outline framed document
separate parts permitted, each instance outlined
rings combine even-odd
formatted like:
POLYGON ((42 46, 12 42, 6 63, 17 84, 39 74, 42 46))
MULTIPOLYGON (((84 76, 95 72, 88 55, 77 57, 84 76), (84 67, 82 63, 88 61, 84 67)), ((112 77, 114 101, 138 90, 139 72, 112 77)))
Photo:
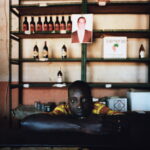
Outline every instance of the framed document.
POLYGON ((127 56, 127 37, 104 37, 103 42, 103 57, 106 58, 126 58, 127 56))

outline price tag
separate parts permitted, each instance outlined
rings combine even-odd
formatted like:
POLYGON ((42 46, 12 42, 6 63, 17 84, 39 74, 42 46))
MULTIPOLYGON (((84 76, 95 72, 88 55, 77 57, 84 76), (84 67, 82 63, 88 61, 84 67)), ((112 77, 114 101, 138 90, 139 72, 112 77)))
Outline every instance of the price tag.
POLYGON ((23 33, 27 34, 31 34, 30 30, 26 31, 23 33))
POLYGON ((98 98, 94 98, 93 96, 92 101, 94 102, 98 102, 100 100, 98 98))
POLYGON ((47 5, 47 3, 39 3, 39 6, 42 7, 46 7, 47 5))
POLYGON ((48 61, 48 58, 41 58, 38 60, 43 61, 48 61))
POLYGON ((106 4, 106 2, 104 1, 99 1, 98 4, 100 6, 105 6, 106 4))
POLYGON ((105 87, 107 88, 111 88, 112 86, 112 84, 106 84, 105 87))
POLYGON ((25 88, 29 88, 29 84, 23 84, 24 89, 25 88))

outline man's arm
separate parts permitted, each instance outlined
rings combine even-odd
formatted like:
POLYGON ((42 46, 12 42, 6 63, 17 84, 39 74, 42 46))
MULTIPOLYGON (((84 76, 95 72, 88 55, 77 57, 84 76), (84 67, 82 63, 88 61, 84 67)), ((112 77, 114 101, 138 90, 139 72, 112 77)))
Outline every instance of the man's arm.
POLYGON ((94 103, 93 114, 103 114, 112 115, 123 114, 120 112, 112 110, 103 104, 99 102, 95 102, 97 103, 94 103))
POLYGON ((70 114, 69 107, 67 104, 63 104, 59 105, 56 107, 55 108, 52 112, 48 113, 50 114, 59 115, 65 115, 70 114))

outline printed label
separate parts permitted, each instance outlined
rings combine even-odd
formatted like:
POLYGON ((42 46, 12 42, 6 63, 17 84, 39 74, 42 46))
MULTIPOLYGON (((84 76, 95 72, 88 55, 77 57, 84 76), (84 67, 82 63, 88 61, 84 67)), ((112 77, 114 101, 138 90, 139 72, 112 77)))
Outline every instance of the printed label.
POLYGON ((44 58, 48 57, 48 51, 44 49, 43 50, 42 54, 44 58))
POLYGON ((53 31, 54 30, 54 26, 51 24, 49 24, 49 31, 53 31))

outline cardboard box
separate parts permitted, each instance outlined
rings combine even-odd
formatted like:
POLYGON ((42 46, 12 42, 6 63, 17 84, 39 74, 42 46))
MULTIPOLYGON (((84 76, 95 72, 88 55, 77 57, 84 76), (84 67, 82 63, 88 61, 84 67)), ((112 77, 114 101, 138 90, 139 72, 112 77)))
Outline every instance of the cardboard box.
POLYGON ((150 92, 146 91, 130 91, 132 92, 128 92, 127 95, 127 96, 129 100, 129 104, 131 111, 150 111, 150 92))

